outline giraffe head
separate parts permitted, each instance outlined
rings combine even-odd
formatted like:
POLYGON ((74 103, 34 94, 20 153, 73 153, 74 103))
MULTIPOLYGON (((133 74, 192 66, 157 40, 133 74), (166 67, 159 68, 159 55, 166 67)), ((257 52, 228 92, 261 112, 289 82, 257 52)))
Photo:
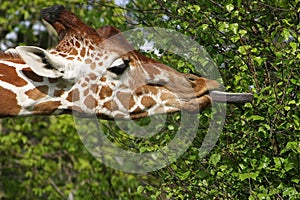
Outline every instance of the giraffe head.
POLYGON ((17 47, 18 52, 22 58, 31 68, 36 74, 43 77, 54 78, 61 81, 66 82, 70 85, 62 98, 67 106, 65 109, 70 109, 75 110, 81 113, 92 114, 96 114, 100 117, 125 119, 130 118, 135 119, 155 114, 177 112, 175 111, 185 110, 189 112, 198 112, 210 105, 212 100, 208 94, 208 91, 218 89, 220 86, 218 82, 193 75, 180 73, 170 67, 144 56, 134 49, 127 41, 120 31, 113 27, 109 26, 105 26, 96 31, 96 30, 88 26, 72 13, 68 11, 62 6, 53 6, 42 11, 42 17, 56 29, 60 42, 53 50, 46 50, 36 47, 17 47))

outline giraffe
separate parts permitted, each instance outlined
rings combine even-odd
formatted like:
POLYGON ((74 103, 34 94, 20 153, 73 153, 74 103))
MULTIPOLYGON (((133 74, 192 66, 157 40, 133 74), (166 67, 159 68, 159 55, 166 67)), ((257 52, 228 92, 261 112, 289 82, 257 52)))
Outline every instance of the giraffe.
POLYGON ((219 90, 220 84, 216 81, 190 74, 183 74, 163 64, 144 56, 133 48, 126 40, 119 30, 111 26, 105 26, 96 31, 84 23, 75 15, 59 4, 40 11, 43 19, 53 26, 58 35, 59 43, 55 48, 48 50, 32 46, 20 46, 0 53, 0 117, 8 117, 38 115, 67 114, 73 112, 85 116, 95 115, 99 118, 108 119, 138 119, 151 115, 176 112, 183 109, 189 112, 199 112, 211 104, 212 98, 208 94, 208 90, 219 90))

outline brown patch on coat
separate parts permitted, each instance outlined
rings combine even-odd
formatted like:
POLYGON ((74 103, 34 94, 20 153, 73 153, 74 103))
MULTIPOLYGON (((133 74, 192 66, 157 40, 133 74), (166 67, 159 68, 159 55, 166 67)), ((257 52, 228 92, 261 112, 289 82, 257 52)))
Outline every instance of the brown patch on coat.
POLYGON ((123 106, 126 110, 130 110, 135 104, 134 98, 133 98, 132 94, 123 92, 119 92, 118 94, 117 92, 117 97, 123 106))
POLYGON ((155 86, 143 85, 145 86, 140 87, 135 90, 135 95, 138 96, 145 94, 150 94, 157 95, 158 91, 157 87, 155 86))
POLYGON ((56 90, 54 91, 54 95, 55 97, 59 97, 63 95, 65 91, 66 90, 60 89, 62 90, 56 90))
POLYGON ((96 74, 94 73, 90 73, 89 76, 91 80, 96 80, 97 78, 96 74))
POLYGON ((37 100, 42 98, 46 96, 47 96, 49 88, 49 87, 45 85, 43 86, 39 86, 30 90, 26 91, 25 94, 30 98, 34 100, 37 100))
POLYGON ((148 116, 148 112, 144 111, 146 112, 136 113, 134 113, 130 114, 130 118, 134 120, 135 119, 140 119, 148 116))
POLYGON ((143 98, 142 96, 141 104, 145 106, 147 108, 149 108, 158 103, 156 103, 156 102, 152 97, 148 96, 144 96, 143 98))
POLYGON ((18 76, 17 71, 16 73, 16 68, 8 66, 9 65, 1 64, 0 62, 0 80, 16 86, 19 87, 21 87, 27 85, 27 82, 18 76))
POLYGON ((19 106, 16 98, 16 94, 13 92, 0 86, 0 93, 2 98, 0 98, 0 117, 17 116, 19 113, 21 109, 21 108, 20 104, 19 106))
POLYGON ((84 46, 80 53, 80 56, 83 57, 85 56, 86 52, 86 48, 84 46))
POLYGON ((106 81, 106 77, 103 77, 103 75, 100 79, 101 82, 105 82, 106 81))
POLYGON ((110 97, 112 95, 113 91, 109 86, 102 86, 100 91, 100 95, 99 93, 100 97, 101 101, 102 100, 106 98, 106 97, 110 97))
POLYGON ((97 84, 93 84, 90 86, 90 90, 94 93, 97 93, 99 89, 98 85, 97 84))
POLYGON ((83 95, 83 96, 87 96, 88 95, 90 90, 88 89, 90 88, 88 88, 84 90, 83 95))
POLYGON ((92 95, 88 95, 85 100, 84 103, 88 109, 93 109, 97 107, 98 106, 98 102, 97 101, 92 95))
POLYGON ((95 69, 96 67, 96 63, 92 62, 94 63, 91 63, 90 67, 91 69, 95 69))
POLYGON ((33 114, 40 114, 49 115, 56 111, 61 104, 61 102, 59 101, 46 101, 48 102, 43 102, 35 105, 33 108, 33 114))
POLYGON ((74 48, 69 52, 69 55, 74 55, 74 56, 78 55, 78 51, 74 48))
POLYGON ((43 77, 36 74, 29 68, 24 68, 22 71, 25 76, 35 82, 41 82, 43 81, 43 77))
POLYGON ((175 95, 171 93, 162 93, 160 98, 162 101, 174 99, 177 99, 175 95))
POLYGON ((69 92, 68 97, 66 99, 67 101, 72 102, 78 101, 80 98, 80 93, 79 88, 78 90, 77 88, 69 92))
POLYGON ((91 64, 92 62, 92 60, 88 58, 88 59, 85 60, 85 64, 91 64))

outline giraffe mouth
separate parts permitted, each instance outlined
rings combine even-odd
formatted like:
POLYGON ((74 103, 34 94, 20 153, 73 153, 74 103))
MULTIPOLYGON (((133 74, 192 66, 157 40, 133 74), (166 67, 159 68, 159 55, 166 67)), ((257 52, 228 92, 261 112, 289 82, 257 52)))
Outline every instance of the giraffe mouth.
POLYGON ((190 83, 192 87, 194 92, 190 98, 187 98, 187 100, 191 99, 204 98, 209 98, 211 102, 212 100, 210 93, 214 91, 218 91, 222 89, 222 87, 220 83, 214 80, 204 78, 196 76, 197 75, 187 74, 183 75, 187 78, 190 83))
POLYGON ((184 110, 191 113, 197 113, 207 107, 212 103, 213 99, 210 94, 214 91, 221 90, 221 85, 216 81, 207 79, 193 75, 176 73, 173 80, 173 77, 167 82, 163 82, 159 81, 148 83, 147 86, 151 88, 153 87, 162 92, 161 93, 160 97, 163 103, 166 107, 170 108, 171 112, 174 111, 184 110))
POLYGON ((192 95, 191 97, 184 98, 180 98, 181 101, 185 101, 186 102, 191 101, 191 100, 200 98, 205 97, 210 97, 210 93, 213 91, 208 90, 200 94, 197 94, 197 97, 196 95, 192 95))

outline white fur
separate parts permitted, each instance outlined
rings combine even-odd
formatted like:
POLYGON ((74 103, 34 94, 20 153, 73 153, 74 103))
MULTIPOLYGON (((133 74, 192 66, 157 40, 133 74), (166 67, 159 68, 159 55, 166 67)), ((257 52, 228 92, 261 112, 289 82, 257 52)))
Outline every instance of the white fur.
POLYGON ((51 78, 59 78, 61 77, 67 80, 70 80, 77 79, 80 73, 80 69, 81 63, 75 60, 68 60, 61 56, 51 54, 45 50, 41 48, 32 46, 19 46, 15 48, 17 49, 16 50, 20 55, 24 61, 28 64, 35 73, 41 76, 51 78), (50 69, 46 67, 47 63, 42 62, 45 58, 50 65, 52 65, 50 69))

